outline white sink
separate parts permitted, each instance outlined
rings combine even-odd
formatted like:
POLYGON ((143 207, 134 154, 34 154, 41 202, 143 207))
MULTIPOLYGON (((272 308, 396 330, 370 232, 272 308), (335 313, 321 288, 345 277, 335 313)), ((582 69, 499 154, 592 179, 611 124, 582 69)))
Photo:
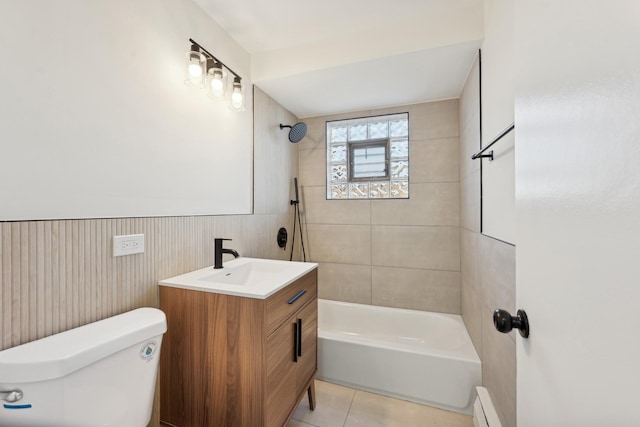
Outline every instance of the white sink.
POLYGON ((262 261, 260 262, 250 261, 243 264, 227 267, 217 270, 212 270, 216 273, 202 278, 203 281, 214 282, 226 284, 241 285, 248 285, 257 284, 262 281, 271 280, 281 274, 284 270, 288 269, 289 265, 276 264, 262 261))
POLYGON ((276 292, 280 289, 317 267, 317 263, 296 262, 251 258, 240 258, 224 263, 224 269, 215 269, 209 267, 160 281, 159 285, 202 291, 264 299, 276 292))

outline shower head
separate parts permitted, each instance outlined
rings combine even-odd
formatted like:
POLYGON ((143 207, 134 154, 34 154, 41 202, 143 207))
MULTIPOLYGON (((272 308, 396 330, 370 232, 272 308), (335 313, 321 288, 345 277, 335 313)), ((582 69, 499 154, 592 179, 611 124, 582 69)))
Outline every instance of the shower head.
POLYGON ((297 143, 302 140, 305 136, 307 131, 307 127, 305 123, 299 122, 292 126, 280 124, 280 129, 286 128, 290 128, 288 136, 290 143, 297 143))

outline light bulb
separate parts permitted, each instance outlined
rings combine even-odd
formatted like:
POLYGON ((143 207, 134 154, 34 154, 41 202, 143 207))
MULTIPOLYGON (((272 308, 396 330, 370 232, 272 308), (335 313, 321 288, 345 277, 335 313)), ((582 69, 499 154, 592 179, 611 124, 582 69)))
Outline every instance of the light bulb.
POLYGON ((215 93, 221 92, 224 87, 224 84, 222 80, 222 76, 215 76, 211 79, 211 83, 210 81, 212 91, 215 93))
POLYGON ((231 93, 228 102, 228 106, 231 110, 240 112, 245 110, 245 105, 244 92, 240 77, 236 76, 231 87, 231 93))
POLYGON ((188 71, 190 76, 194 78, 198 78, 201 77, 203 71, 201 66, 199 62, 195 63, 190 63, 188 67, 188 71))
POLYGON ((232 104, 234 108, 238 109, 242 107, 243 98, 243 94, 238 90, 237 91, 234 87, 234 91, 231 97, 232 104))

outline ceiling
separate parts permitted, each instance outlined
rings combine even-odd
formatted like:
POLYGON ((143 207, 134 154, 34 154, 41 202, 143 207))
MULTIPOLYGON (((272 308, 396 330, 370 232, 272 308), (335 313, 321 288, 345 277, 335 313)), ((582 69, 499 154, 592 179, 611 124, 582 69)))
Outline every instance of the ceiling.
POLYGON ((334 0, 312 1, 288 0, 233 0, 194 0, 252 56, 252 82, 300 118, 424 102, 458 97, 483 37, 483 0, 475 0, 334 0))

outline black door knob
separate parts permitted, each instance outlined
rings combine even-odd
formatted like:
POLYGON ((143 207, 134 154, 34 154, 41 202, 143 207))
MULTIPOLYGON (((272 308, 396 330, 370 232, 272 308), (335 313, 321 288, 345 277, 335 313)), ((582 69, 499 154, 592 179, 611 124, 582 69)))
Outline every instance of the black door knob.
POLYGON ((508 311, 500 309, 495 309, 493 316, 494 327, 500 332, 504 333, 508 333, 514 328, 518 329, 522 337, 527 338, 529 335, 529 323, 525 310, 517 310, 517 316, 512 316, 508 311))

